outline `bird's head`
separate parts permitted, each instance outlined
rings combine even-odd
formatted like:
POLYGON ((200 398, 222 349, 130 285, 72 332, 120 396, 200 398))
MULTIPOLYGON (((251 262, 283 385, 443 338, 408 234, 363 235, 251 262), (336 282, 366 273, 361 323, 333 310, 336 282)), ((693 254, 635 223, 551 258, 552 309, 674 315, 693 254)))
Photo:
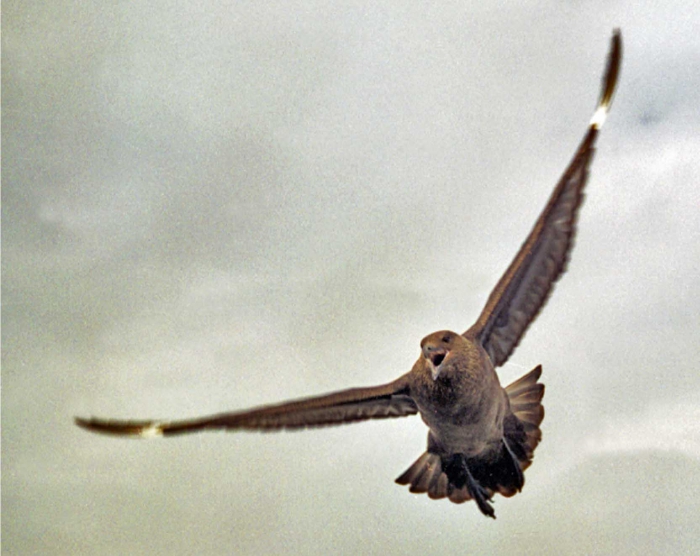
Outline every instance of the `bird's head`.
POLYGON ((464 338, 460 335, 451 331, 439 331, 426 336, 421 342, 422 355, 427 362, 430 368, 433 380, 437 380, 449 358, 452 351, 464 338))

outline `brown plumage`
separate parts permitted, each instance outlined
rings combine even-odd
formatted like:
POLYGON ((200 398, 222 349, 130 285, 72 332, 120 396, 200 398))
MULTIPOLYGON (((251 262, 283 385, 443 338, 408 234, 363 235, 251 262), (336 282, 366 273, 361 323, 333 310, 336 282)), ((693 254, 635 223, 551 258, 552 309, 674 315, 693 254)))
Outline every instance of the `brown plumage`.
POLYGON ((501 387, 495 368, 505 363, 545 303, 555 282, 565 270, 576 228, 576 221, 598 133, 610 106, 618 77, 622 53, 620 32, 616 30, 613 34, 600 100, 583 140, 527 239, 491 294, 477 322, 462 335, 449 331, 434 332, 422 340, 420 356, 410 372, 383 386, 353 389, 246 411, 221 414, 183 421, 124 421, 76 418, 76 424, 90 431, 121 436, 167 436, 212 429, 241 430, 268 430, 295 429, 420 414, 429 429, 427 451, 396 480, 399 484, 410 485, 411 492, 424 493, 435 499, 446 498, 458 504, 473 499, 485 516, 496 517, 490 500, 495 493, 508 497, 520 491, 524 483, 523 471, 531 464, 534 451, 542 437, 539 427, 545 413, 541 403, 545 387, 538 382, 542 371, 539 366, 505 388, 501 387))

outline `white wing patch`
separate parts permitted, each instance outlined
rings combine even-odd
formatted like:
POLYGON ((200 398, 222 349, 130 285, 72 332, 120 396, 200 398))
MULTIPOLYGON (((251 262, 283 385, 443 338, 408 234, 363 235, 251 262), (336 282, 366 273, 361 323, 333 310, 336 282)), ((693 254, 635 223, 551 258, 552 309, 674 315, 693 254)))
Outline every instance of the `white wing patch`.
POLYGON ((590 122, 590 126, 596 129, 600 129, 603 125, 607 116, 608 112, 609 105, 601 105, 595 112, 590 122))
POLYGON ((163 437, 163 429, 161 423, 155 422, 139 432, 139 436, 146 438, 152 438, 163 437))

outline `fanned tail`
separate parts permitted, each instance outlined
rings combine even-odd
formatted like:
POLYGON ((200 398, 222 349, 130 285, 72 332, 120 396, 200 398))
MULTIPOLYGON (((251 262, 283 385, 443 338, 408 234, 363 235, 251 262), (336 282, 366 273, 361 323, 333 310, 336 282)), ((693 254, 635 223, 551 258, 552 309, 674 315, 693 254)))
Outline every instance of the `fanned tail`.
POLYGON ((544 417, 544 408, 541 403, 545 389, 544 385, 538 382, 542 372, 542 368, 539 364, 535 369, 509 385, 505 389, 510 401, 511 412, 516 419, 507 419, 504 425, 504 437, 517 457, 523 471, 531 465, 534 452, 542 437, 541 431, 539 427, 544 417))

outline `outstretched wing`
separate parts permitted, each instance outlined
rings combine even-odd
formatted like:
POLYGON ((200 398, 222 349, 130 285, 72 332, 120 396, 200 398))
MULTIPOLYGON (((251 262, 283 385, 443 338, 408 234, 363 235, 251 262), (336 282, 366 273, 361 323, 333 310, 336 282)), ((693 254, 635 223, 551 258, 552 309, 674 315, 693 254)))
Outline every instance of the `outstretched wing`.
POLYGON ((464 335, 481 342, 496 367, 504 364, 544 305, 556 281, 565 270, 576 230, 576 218, 580 207, 598 132, 604 121, 611 104, 620 68, 622 49, 620 30, 615 30, 611 40, 611 46, 599 102, 587 132, 573 159, 561 178, 529 236, 491 294, 478 320, 464 335))
POLYGON ((418 410, 409 393, 405 376, 389 384, 375 387, 350 389, 326 395, 261 407, 253 410, 220 414, 182 421, 124 421, 93 418, 88 419, 76 418, 75 423, 79 426, 93 432, 113 435, 151 437, 174 435, 211 429, 244 430, 269 430, 292 429, 340 424, 372 419, 390 418, 416 414, 418 410))

